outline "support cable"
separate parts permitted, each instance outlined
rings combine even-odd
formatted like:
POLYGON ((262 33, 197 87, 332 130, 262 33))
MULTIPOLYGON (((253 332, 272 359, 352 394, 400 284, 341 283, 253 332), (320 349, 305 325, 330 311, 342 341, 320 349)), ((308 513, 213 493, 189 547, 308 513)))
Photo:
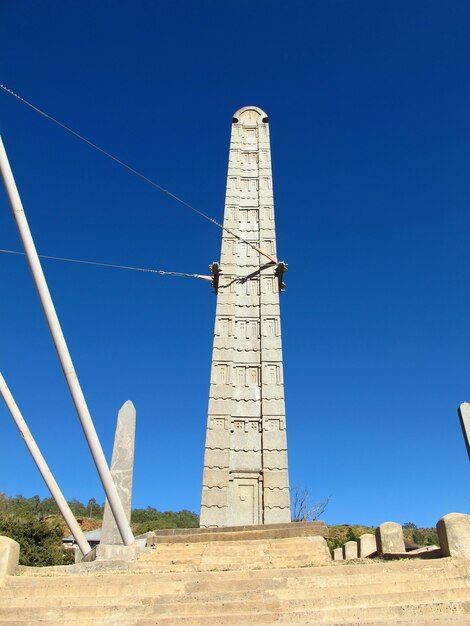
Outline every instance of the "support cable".
MULTIPOLYGON (((206 276, 198 274, 194 274, 146 268, 105 263, 92 261, 45 255, 38 254, 39 258, 58 261, 103 267, 150 273, 172 276, 193 278, 212 281, 214 279, 210 276, 206 276)), ((4 249, 0 249, 0 253, 22 256, 26 256, 24 252, 10 250, 4 249)))
POLYGON ((231 235, 240 241, 246 244, 256 251, 272 260, 272 257, 258 248, 253 242, 248 241, 208 215, 187 202, 178 196, 118 158, 77 132, 34 105, 1 83, 0 88, 5 92, 18 100, 39 114, 99 152, 109 158, 128 171, 146 182, 155 188, 173 199, 231 235))

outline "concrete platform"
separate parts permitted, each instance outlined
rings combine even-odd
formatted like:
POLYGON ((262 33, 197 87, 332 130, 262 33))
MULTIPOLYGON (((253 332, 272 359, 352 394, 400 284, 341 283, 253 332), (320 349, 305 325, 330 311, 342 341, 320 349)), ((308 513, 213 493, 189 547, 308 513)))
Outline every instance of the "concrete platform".
POLYGON ((220 541, 235 541, 264 540, 303 537, 328 537, 328 529, 324 522, 317 521, 313 522, 295 522, 287 524, 274 524, 212 528, 169 529, 159 530, 146 534, 148 546, 165 543, 194 543, 220 541))

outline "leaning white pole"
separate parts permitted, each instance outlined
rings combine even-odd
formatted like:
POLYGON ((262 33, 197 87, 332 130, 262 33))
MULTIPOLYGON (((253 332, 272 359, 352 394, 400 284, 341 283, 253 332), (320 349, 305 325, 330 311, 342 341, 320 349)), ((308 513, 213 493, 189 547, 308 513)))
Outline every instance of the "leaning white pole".
POLYGON ((73 514, 50 470, 31 433, 9 389, 0 371, 0 392, 32 457, 60 511, 65 521, 76 541, 83 555, 84 555, 92 550, 83 532, 73 514))
POLYGON ((109 469, 80 385, 53 303, 38 256, 21 201, 1 137, 0 138, 0 169, 19 232, 38 293, 64 374, 86 438, 108 500, 115 518, 124 545, 129 545, 134 542, 134 538, 109 469))

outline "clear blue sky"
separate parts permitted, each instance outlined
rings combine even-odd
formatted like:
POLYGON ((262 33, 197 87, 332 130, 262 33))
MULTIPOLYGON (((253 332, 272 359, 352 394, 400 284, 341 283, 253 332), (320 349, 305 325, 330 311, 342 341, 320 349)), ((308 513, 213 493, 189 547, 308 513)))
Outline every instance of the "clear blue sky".
MULTIPOLYGON (((326 522, 379 524, 388 520, 431 526, 448 511, 469 512, 469 464, 455 409, 470 396, 470 40, 470 4, 465 1, 238 1, 32 1, 0 2, 0 82, 217 219, 222 220, 231 117, 239 107, 253 103, 269 112, 279 256, 289 264, 282 309, 288 437, 291 484, 308 487, 314 501, 331 495, 326 522)), ((208 283, 44 261, 44 268, 104 451, 110 458, 117 408, 131 398, 137 409, 134 506, 199 510, 215 300, 208 283)), ((220 256, 221 231, 131 175, 4 93, 0 93, 0 127, 39 251, 44 254, 199 273, 220 256)), ((0 367, 67 499, 104 498, 50 338, 25 259, 0 254, 0 367)), ((10 495, 49 495, 3 403, 0 407, 0 490, 10 495)), ((0 191, 0 248, 22 250, 3 187, 0 191)))

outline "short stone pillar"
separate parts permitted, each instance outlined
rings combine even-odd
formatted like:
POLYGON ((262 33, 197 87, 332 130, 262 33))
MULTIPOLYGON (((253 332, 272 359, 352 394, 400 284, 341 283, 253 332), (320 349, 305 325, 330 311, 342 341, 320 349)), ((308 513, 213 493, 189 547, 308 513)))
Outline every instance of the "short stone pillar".
POLYGON ((15 574, 19 563, 20 545, 10 537, 0 536, 0 576, 11 575, 15 574))
POLYGON ((358 540, 358 546, 359 550, 358 553, 360 558, 365 558, 377 553, 377 544, 375 534, 367 533, 360 536, 358 540))
POLYGON ((390 553, 402 553, 406 552, 402 528, 400 524, 393 522, 387 522, 377 527, 375 534, 377 545, 377 551, 379 555, 390 553))
POLYGON ((437 524, 437 530, 441 551, 443 556, 447 556, 470 559, 470 515, 458 513, 449 513, 439 520, 437 524))
POLYGON ((343 551, 342 547, 338 547, 333 550, 333 560, 336 561, 343 560, 343 551))
POLYGON ((358 557, 358 545, 356 541, 347 541, 343 546, 343 554, 344 560, 357 559, 358 557))

